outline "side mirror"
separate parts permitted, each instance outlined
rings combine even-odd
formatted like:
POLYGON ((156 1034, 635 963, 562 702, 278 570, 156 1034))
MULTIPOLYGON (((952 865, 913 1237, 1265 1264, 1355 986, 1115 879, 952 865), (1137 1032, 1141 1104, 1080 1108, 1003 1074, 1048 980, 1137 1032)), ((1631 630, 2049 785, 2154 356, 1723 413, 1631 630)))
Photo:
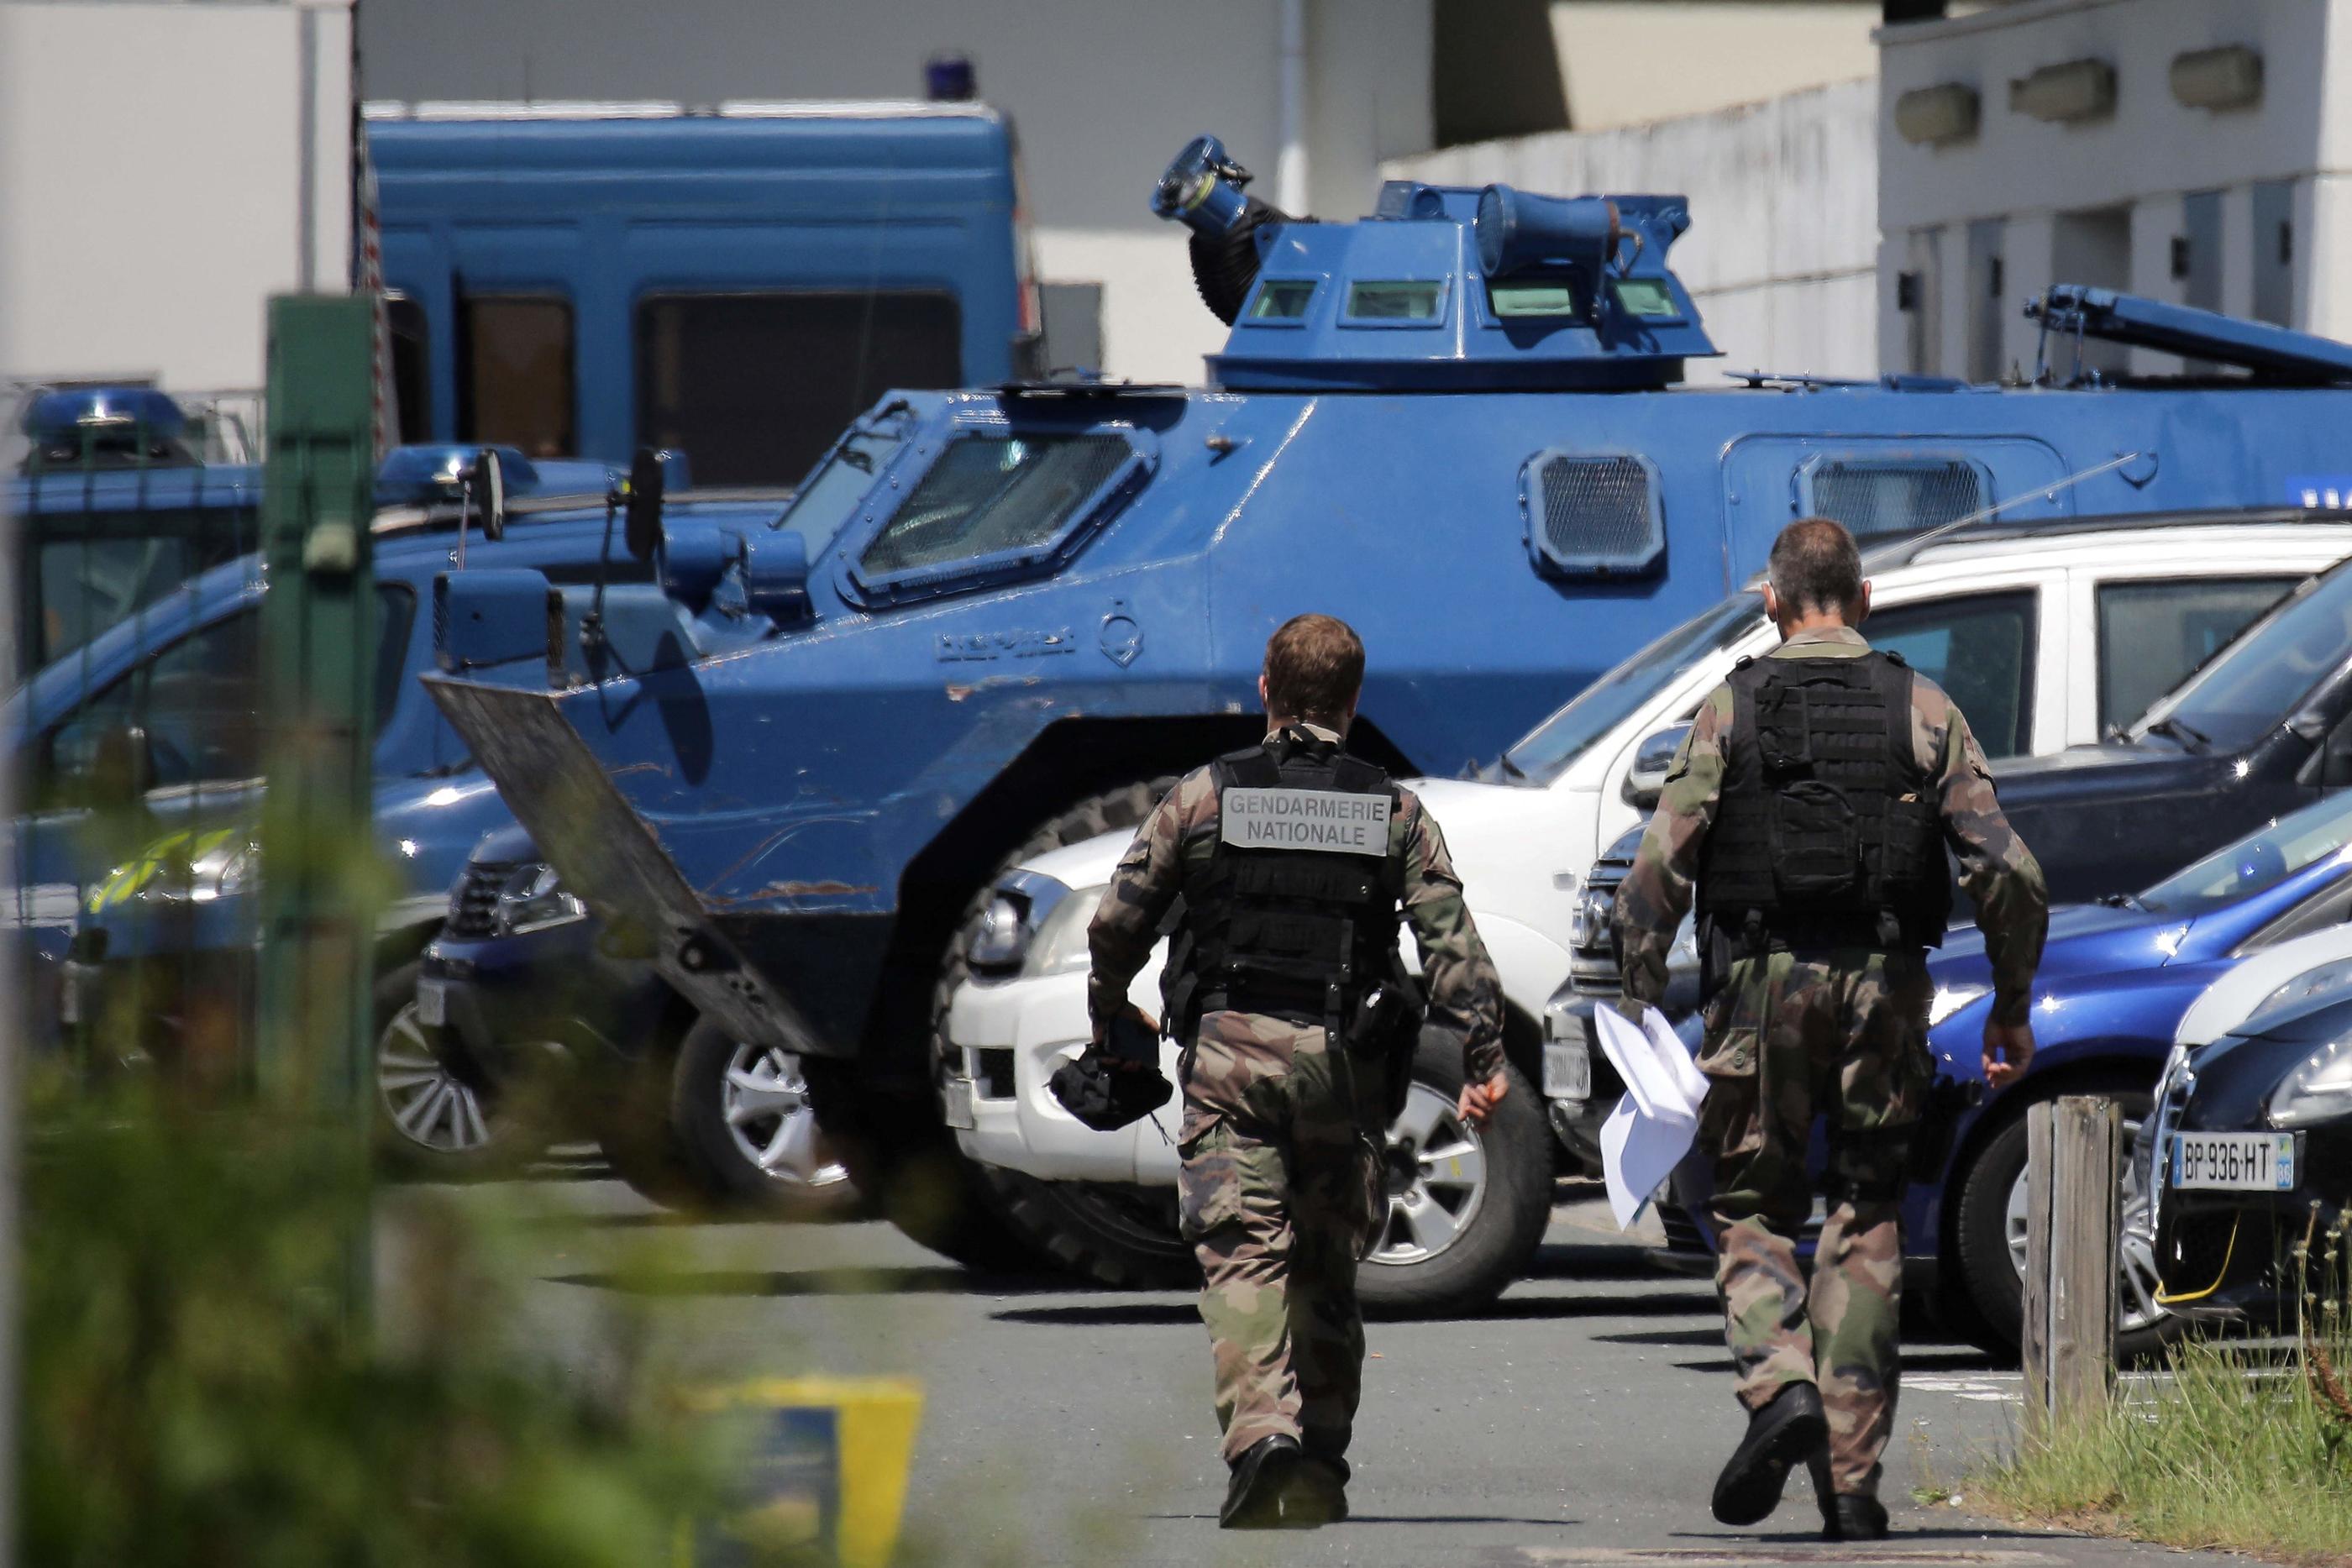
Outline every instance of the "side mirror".
POLYGON ((506 524, 506 479, 503 461, 496 448, 486 447, 481 450, 473 469, 471 479, 474 503, 479 513, 484 537, 492 542, 502 538, 506 524))
POLYGON ((1638 744, 1631 768, 1622 786, 1621 798, 1627 804, 1645 812, 1654 809, 1663 792, 1666 773, 1693 727, 1687 720, 1650 734, 1638 744))
POLYGON ((651 561, 661 538, 666 475, 660 455, 649 447, 639 447, 634 455, 628 482, 625 537, 631 556, 641 561, 651 561))

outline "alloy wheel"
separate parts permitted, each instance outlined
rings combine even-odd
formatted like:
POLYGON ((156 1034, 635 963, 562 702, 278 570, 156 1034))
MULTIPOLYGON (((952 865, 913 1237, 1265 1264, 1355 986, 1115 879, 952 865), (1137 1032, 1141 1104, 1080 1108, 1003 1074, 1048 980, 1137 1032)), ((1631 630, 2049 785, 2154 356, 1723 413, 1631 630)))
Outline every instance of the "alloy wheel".
MULTIPOLYGON (((2159 1283, 2155 1260, 2150 1202, 2143 1163, 2127 1153, 2123 1164, 2121 1215, 2122 1220, 2117 1256, 2118 1281, 2117 1332, 2124 1334, 2152 1328, 2166 1316, 2155 1299, 2159 1283)), ((2021 1282, 2024 1277, 2027 1252, 2028 1176, 2021 1171, 2010 1192, 2005 1216, 2005 1235, 2011 1260, 2021 1282)), ((2123 1124, 2123 1141, 2127 1152, 2136 1147, 2143 1118, 2128 1115, 2123 1124)))
POLYGON ((789 1186, 819 1188, 847 1181, 847 1167, 825 1147, 808 1094, 807 1085, 797 1055, 773 1047, 737 1043, 721 1081, 721 1113, 740 1156, 772 1180, 789 1186))
POLYGON ((1477 1214, 1486 1186, 1486 1153, 1478 1133, 1461 1118, 1454 1101, 1417 1081, 1410 1088, 1403 1112, 1389 1130, 1385 1166, 1389 1211, 1367 1262, 1394 1266, 1421 1263, 1444 1251, 1458 1239, 1477 1214))
POLYGON ((478 1091, 453 1073, 436 1055, 426 1039, 412 1002, 394 1016, 379 1040, 376 1055, 376 1077, 380 1098, 393 1128, 406 1141, 432 1154, 446 1156, 471 1155, 488 1146, 496 1133, 478 1091))

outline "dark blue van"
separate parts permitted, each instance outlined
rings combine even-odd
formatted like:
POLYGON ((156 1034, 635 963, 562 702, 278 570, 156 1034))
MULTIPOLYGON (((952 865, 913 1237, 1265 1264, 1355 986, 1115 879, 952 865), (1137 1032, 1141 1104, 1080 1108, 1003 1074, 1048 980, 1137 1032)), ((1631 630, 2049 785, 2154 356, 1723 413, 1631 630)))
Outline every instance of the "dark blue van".
POLYGON ((846 424, 888 389, 993 384, 1013 376, 1036 319, 1018 227, 1012 131, 996 111, 975 104, 727 104, 703 110, 669 104, 368 105, 367 141, 375 178, 402 440, 508 444, 533 458, 578 455, 624 464, 639 445, 688 451, 700 486, 792 485, 812 467, 846 424))

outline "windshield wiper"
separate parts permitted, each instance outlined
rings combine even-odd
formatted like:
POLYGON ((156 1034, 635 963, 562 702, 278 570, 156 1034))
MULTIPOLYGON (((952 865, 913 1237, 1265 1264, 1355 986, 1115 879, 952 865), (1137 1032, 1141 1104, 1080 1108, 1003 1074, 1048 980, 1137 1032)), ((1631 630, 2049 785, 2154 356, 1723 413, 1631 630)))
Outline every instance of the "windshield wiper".
POLYGON ((2137 895, 2127 893, 2116 893, 2098 896, 2095 901, 2098 904, 2113 908, 2145 909, 2137 895))
POLYGON ((2147 726, 2144 733, 2167 735, 2191 750, 2202 752, 2211 747, 2211 738, 2174 715, 2166 717, 2147 726))
POLYGON ((1507 751, 1498 758, 1498 765, 1503 773, 1511 779, 1525 782, 1529 776, 1511 758, 1507 751))

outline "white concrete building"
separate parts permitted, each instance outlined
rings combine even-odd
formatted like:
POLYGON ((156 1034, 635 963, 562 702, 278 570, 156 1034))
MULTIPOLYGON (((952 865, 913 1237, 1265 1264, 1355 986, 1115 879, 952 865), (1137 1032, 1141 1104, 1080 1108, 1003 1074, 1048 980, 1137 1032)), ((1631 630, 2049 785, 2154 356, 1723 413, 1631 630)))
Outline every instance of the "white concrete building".
POLYGON ((1549 195, 1672 191, 1688 195, 1693 224, 1672 251, 1672 265, 1693 294, 1723 359, 1689 365, 1692 383, 1721 381, 1732 371, 1754 369, 1864 377, 1877 373, 1877 87, 1865 78, 1794 92, 1764 102, 1615 130, 1553 133, 1469 145, 1388 163, 1390 176, 1461 184, 1504 183, 1549 195))
POLYGON ((152 381, 177 393, 257 390, 265 379, 266 302, 271 293, 347 288, 351 264, 352 0, 217 0, 203 5, 97 0, 0 3, 0 309, 9 317, 0 350, 0 413, 11 384, 56 379, 152 381))
MULTIPOLYGON (((2352 124, 2343 90, 2352 80, 2352 0, 2024 0, 1969 15, 1882 28, 1879 332, 1887 367, 1981 377, 2033 370, 2038 328, 2021 316, 2021 302, 2055 280, 2111 287, 2352 339, 2352 287, 2342 277, 2352 243, 2352 124)), ((2102 362, 2151 374, 2182 368, 2171 355, 2095 349, 2102 362)))

